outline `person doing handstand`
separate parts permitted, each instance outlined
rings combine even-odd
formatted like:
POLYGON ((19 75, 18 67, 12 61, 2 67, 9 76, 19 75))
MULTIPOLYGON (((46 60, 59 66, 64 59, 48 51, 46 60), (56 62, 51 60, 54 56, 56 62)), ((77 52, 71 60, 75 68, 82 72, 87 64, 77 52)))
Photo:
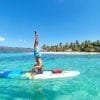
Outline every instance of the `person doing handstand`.
POLYGON ((35 30, 35 36, 34 49, 34 55, 37 63, 36 63, 32 69, 32 75, 35 74, 42 74, 43 72, 42 67, 43 69, 43 65, 40 52, 39 53, 38 43, 39 45, 38 34, 35 30))

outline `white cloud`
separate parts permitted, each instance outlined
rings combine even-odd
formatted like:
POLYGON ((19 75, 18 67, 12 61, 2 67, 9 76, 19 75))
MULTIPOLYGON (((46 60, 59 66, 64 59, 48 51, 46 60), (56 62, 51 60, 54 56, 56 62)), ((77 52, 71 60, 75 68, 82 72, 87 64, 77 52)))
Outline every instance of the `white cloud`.
POLYGON ((21 40, 23 39, 19 40, 19 42, 23 43, 27 43, 27 41, 25 40, 21 40))
POLYGON ((25 43, 28 41, 24 40, 22 41, 25 43))
POLYGON ((0 41, 5 41, 5 38, 1 36, 0 37, 0 41))

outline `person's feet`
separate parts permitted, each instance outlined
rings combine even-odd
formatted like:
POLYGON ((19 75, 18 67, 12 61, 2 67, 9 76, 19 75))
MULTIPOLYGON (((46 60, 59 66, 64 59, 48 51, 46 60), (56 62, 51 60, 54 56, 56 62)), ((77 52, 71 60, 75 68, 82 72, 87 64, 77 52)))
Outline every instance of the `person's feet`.
POLYGON ((35 31, 35 36, 38 36, 38 34, 35 30, 34 33, 35 31))

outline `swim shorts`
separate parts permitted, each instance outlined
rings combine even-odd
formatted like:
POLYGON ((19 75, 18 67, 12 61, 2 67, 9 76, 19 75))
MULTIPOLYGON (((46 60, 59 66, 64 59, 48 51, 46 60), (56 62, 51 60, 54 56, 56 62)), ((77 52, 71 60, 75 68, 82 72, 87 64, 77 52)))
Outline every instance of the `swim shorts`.
POLYGON ((40 53, 38 48, 35 48, 34 51, 34 55, 36 59, 39 58, 41 58, 41 53, 40 53))

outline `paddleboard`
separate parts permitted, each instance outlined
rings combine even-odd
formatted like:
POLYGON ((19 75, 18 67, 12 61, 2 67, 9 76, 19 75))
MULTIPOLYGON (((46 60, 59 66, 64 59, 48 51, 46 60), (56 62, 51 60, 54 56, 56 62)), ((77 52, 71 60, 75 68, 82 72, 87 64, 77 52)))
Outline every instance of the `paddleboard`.
POLYGON ((43 71, 43 73, 41 74, 35 74, 31 75, 31 71, 0 71, 0 78, 7 78, 20 79, 50 79, 61 78, 74 77, 79 75, 81 73, 78 71, 62 71, 59 73, 55 73, 52 71, 43 71))

